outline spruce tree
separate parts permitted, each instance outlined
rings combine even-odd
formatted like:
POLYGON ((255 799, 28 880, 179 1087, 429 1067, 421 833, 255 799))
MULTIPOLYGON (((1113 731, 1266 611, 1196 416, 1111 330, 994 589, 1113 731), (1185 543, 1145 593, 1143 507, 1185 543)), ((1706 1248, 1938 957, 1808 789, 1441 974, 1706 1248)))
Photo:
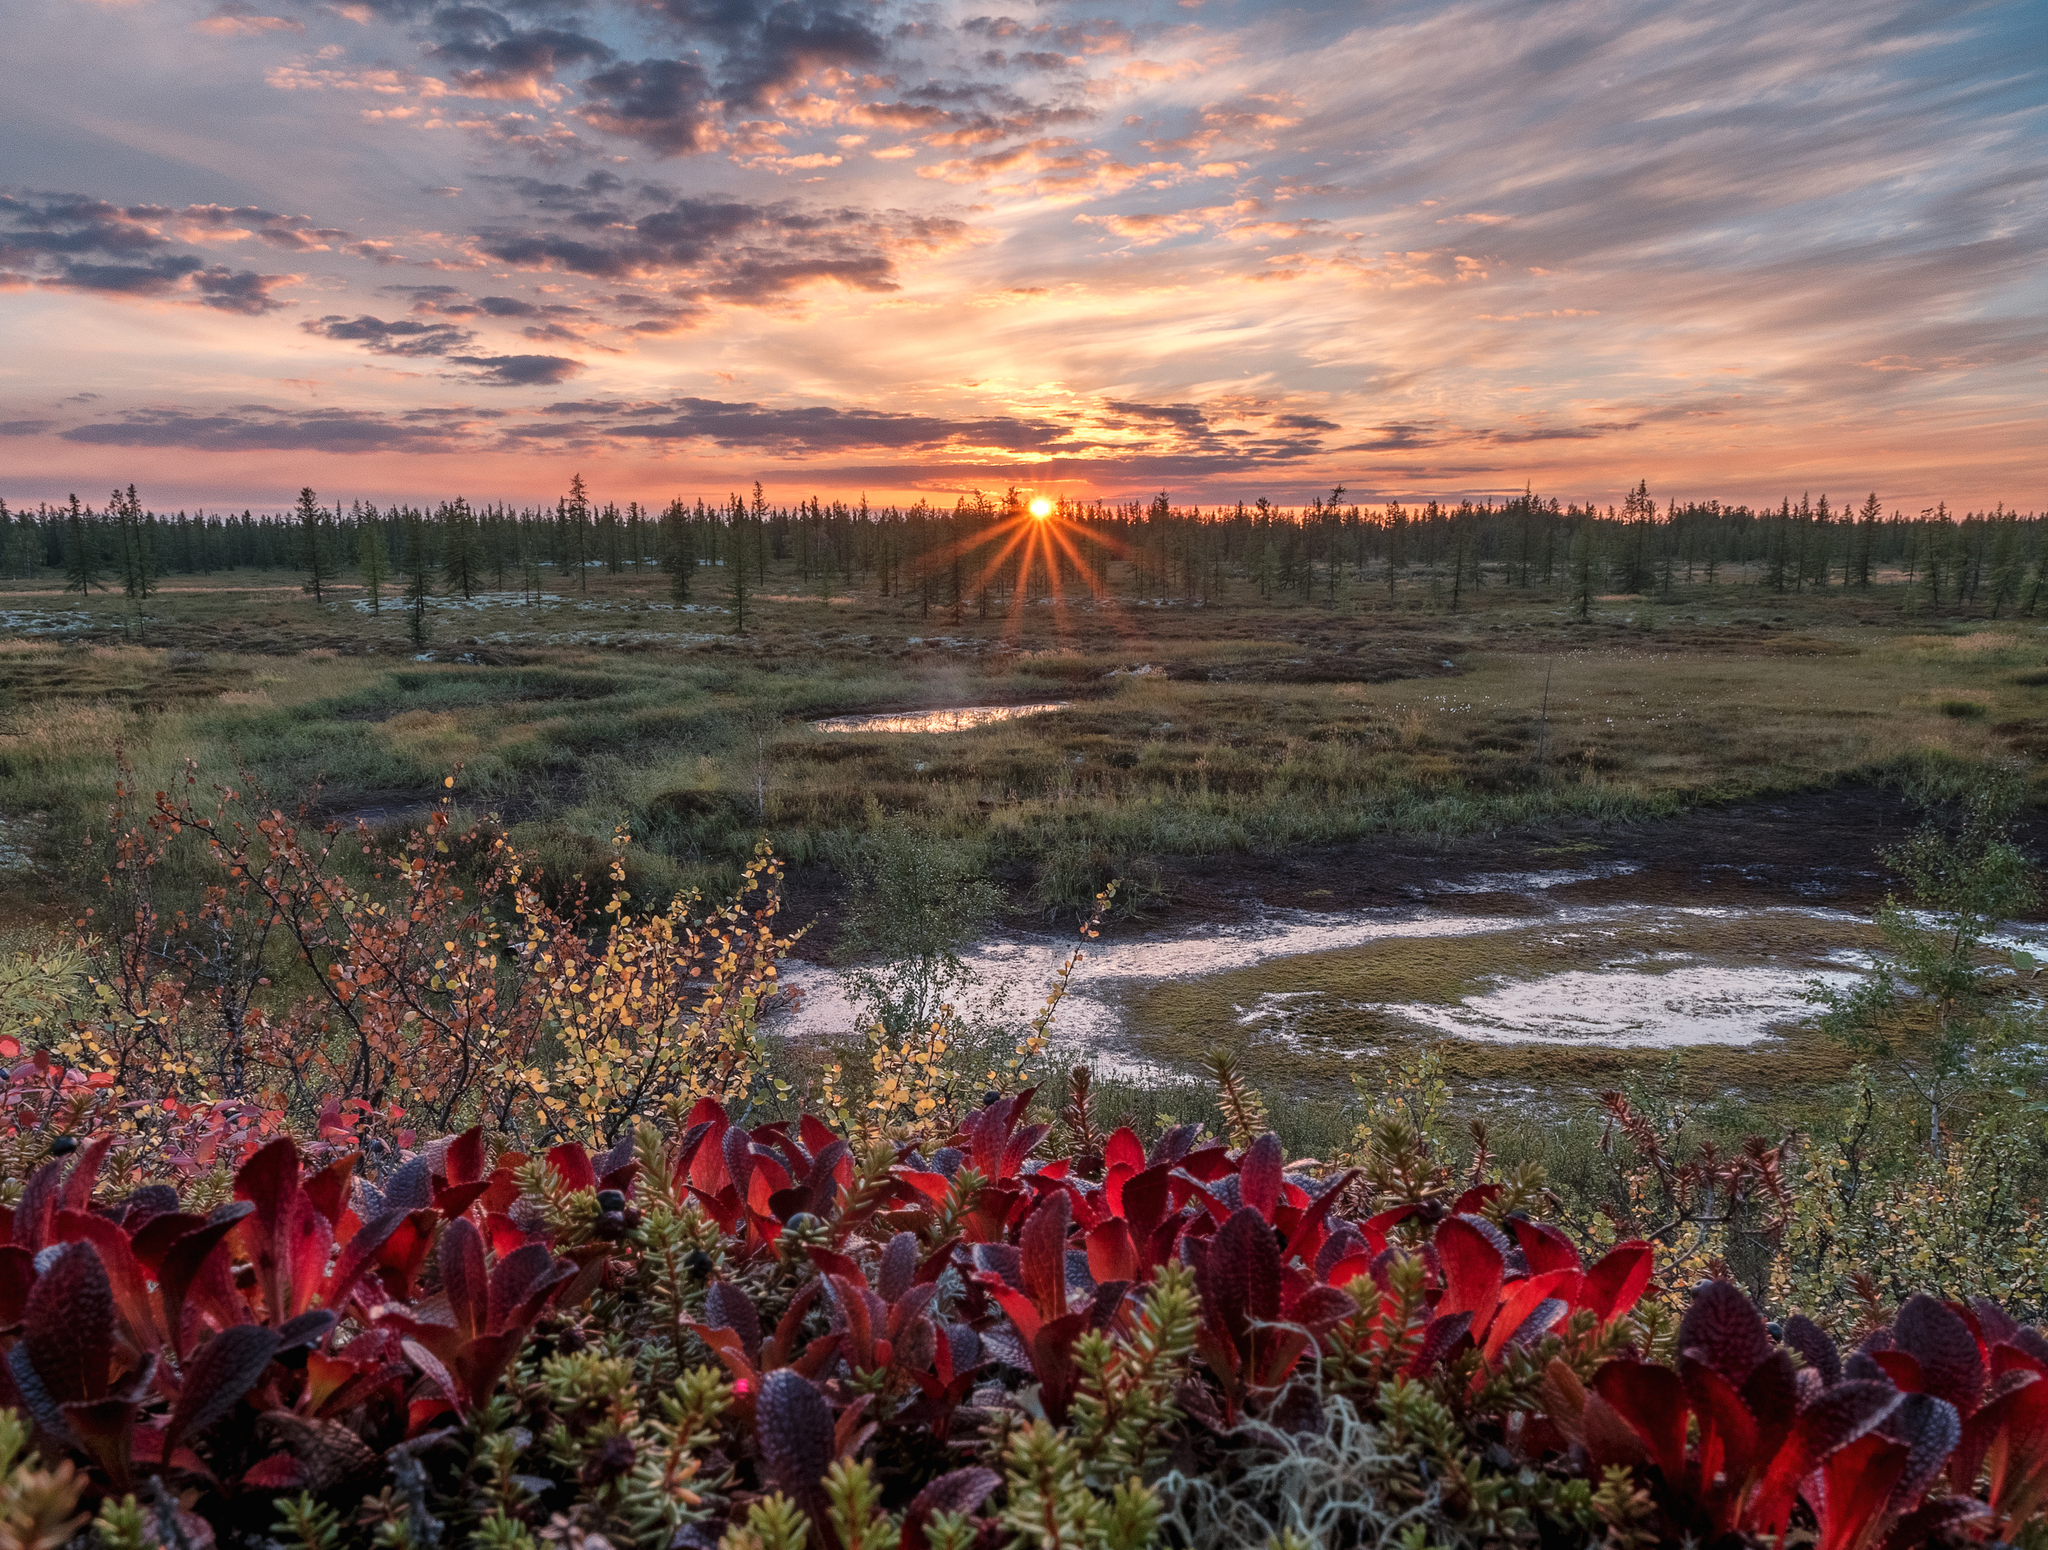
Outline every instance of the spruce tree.
POLYGON ((579 590, 587 592, 590 512, 586 486, 579 472, 573 476, 565 513, 569 528, 569 558, 577 572, 579 590))
POLYGON ((67 578, 65 592, 76 590, 87 596, 95 586, 107 590, 101 574, 98 536, 90 519, 90 514, 73 492, 65 516, 65 561, 67 578))
POLYGON ((1792 511, 1788 498, 1782 504, 1771 528, 1768 543, 1766 584, 1776 593, 1786 592, 1789 537, 1792 520, 1792 511))
POLYGON ((296 513, 300 564, 306 578, 301 590, 314 596, 316 603, 324 601, 324 589, 333 580, 332 563, 325 531, 326 515, 311 487, 303 487, 299 495, 296 513))
POLYGON ((733 608, 735 633, 744 634, 746 602, 749 594, 747 574, 749 556, 745 528, 748 519, 746 507, 741 497, 734 495, 731 499, 730 515, 731 529, 727 546, 727 581, 733 608))
POLYGON ((466 600, 471 598, 480 579, 481 555, 474 515, 464 499, 459 497, 452 502, 445 503, 437 514, 443 538, 443 579, 451 594, 459 591, 466 600))
POLYGON ((420 511, 408 510, 406 517, 406 575, 405 598, 409 612, 408 629, 415 647, 423 647, 428 637, 427 604, 432 594, 433 562, 428 525, 420 511))
POLYGON ((672 501, 662 519, 662 568, 669 576, 669 594, 674 603, 685 604, 689 599, 692 576, 696 566, 693 529, 682 500, 678 497, 672 501))
POLYGON ((2017 519, 2004 516, 2002 511, 1993 518, 1994 532, 1989 563, 1990 617, 1997 620, 2007 605, 2016 601, 2025 574, 2025 564, 2020 548, 2020 533, 2017 519))
POLYGON ((1873 490, 1864 503, 1859 516, 1852 562, 1853 582, 1859 589, 1868 590, 1872 581, 1873 554, 1882 506, 1873 490))
POLYGON ((1598 568, 1595 547, 1594 522, 1589 515, 1580 525, 1573 539, 1569 562, 1574 617, 1581 621, 1589 621, 1598 568))
POLYGON ((624 563, 620 515, 615 504, 608 503, 602 514, 602 544, 607 573, 614 576, 621 574, 624 563))
POLYGON ((135 486, 131 484, 125 492, 117 489, 111 493, 108 511, 114 519, 124 592, 132 604, 138 606, 156 591, 156 572, 151 538, 135 486))
POLYGON ((366 595, 371 604, 373 614, 381 614, 381 589, 388 575, 388 559, 382 522, 374 514, 373 509, 358 522, 358 565, 366 595))

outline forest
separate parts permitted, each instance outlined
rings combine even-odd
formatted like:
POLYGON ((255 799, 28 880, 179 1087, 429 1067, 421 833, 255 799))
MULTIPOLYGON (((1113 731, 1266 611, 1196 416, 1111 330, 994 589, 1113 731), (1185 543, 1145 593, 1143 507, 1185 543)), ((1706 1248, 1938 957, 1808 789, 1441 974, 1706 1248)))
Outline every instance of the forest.
POLYGON ((16 580, 61 573, 69 591, 112 587, 145 598, 161 576, 299 568, 313 593, 350 572, 370 587, 444 587, 467 598, 482 590, 539 590, 542 577, 613 575, 662 570, 677 601, 688 601, 705 565, 759 578, 776 565, 806 587, 864 586, 882 597, 915 598, 923 618, 935 608, 985 617, 1016 594, 1107 596, 1113 558, 1129 595, 1211 601, 1236 579, 1270 598, 1334 599, 1375 581, 1392 590, 1406 574, 1427 574, 1433 595, 1455 606, 1466 587, 1566 588, 1582 605, 1604 590, 1669 598, 1678 587, 1729 581, 1794 593, 1870 585, 1880 572, 1897 572, 1925 607, 1981 607, 1991 618, 2037 606, 2042 566, 2039 520, 2003 510, 1950 515, 1945 502, 1908 517, 1876 496, 1835 508, 1825 493, 1761 511, 1713 502, 1660 507, 1642 484, 1617 508, 1525 496, 1497 503, 1347 504, 1342 486, 1301 506, 1181 507, 1163 492, 1148 502, 1045 503, 1067 537, 1034 566, 1032 548, 1009 541, 1029 507, 1019 492, 958 498, 950 511, 921 501, 908 509, 818 500, 771 506, 760 491, 651 509, 593 501, 580 478, 551 507, 443 501, 422 506, 326 505, 308 488, 292 513, 161 513, 145 508, 132 485, 96 508, 78 499, 11 511, 0 501, 9 574, 16 580))

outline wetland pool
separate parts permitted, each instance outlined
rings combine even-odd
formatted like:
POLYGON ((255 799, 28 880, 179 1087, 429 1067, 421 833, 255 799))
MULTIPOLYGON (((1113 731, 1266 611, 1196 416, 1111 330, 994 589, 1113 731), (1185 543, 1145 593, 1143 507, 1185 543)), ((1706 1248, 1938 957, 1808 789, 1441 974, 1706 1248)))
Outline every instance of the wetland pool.
MULTIPOLYGON (((1873 913, 1897 882, 1883 858, 1918 820, 1894 792, 1845 786, 1695 809, 1667 821, 1599 830, 1507 833, 1440 845, 1389 836, 1306 853, 1204 858, 1178 864, 1167 879, 1170 902, 1151 924, 1114 923, 1086 950, 1052 1030, 1061 1053, 1113 1077, 1165 1089, 1200 1080, 1203 1056, 1225 1048, 1269 1101, 1342 1102, 1397 1060, 1435 1045, 1460 1116, 1581 1114, 1594 1095, 1634 1073, 1676 1068, 1688 1097, 1795 1111, 1850 1070, 1849 1056, 1817 1031, 1810 987, 1854 984, 1880 941, 1873 913)), ((1020 1027, 1037 1009, 1072 935, 1001 930, 964 955, 982 981, 980 998, 1010 986, 1003 1025, 1020 1027)), ((806 998, 775 1025, 803 1038, 846 1034, 854 1020, 837 971, 818 963, 790 963, 784 973, 806 998)), ((1987 944, 1995 952, 2043 941, 2048 925, 2023 922, 1987 944)), ((2030 817, 2021 839, 2048 852, 2048 824, 2030 817)))
POLYGON ((1026 704, 954 707, 918 712, 891 712, 831 717, 811 723, 818 731, 830 733, 941 733, 968 730, 1004 721, 1040 715, 1067 709, 1069 701, 1056 701, 1026 704))
MULTIPOLYGON (((1828 1079, 1843 1062, 1796 1033, 1816 1012, 1804 995, 1816 983, 1843 988, 1858 979, 1877 934, 1867 917, 1841 909, 1790 905, 1743 908, 1650 902, 1569 903, 1551 896, 1593 877, 1585 871, 1486 876, 1481 911, 1426 906, 1327 913, 1270 909, 1243 920, 1170 932, 1119 933, 1088 945, 1053 1027, 1060 1046, 1101 1075, 1153 1083, 1190 1076, 1211 1049, 1231 1049, 1249 1077, 1272 1097, 1333 1098, 1348 1092, 1353 1072, 1409 1049, 1442 1042, 1455 1086, 1474 1096, 1593 1091, 1629 1068, 1659 1065, 1675 1052, 1712 1068, 1732 1089, 1828 1079)), ((1012 933, 982 943, 967 955, 983 1010, 1007 986, 1009 1023, 1033 1013, 1072 939, 1012 933)), ((779 1029, 793 1036, 840 1034, 853 1025, 853 1010, 834 970, 792 963, 785 976, 804 996, 779 1029)))

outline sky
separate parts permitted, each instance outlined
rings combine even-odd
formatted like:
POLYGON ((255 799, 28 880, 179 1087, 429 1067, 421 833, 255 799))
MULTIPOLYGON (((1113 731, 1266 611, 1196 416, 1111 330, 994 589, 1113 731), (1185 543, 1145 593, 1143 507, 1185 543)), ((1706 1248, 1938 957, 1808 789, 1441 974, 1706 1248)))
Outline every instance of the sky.
POLYGON ((0 159, 0 494, 19 503, 136 482, 151 507, 284 504, 304 484, 332 499, 550 500, 580 470, 599 499, 662 501, 764 484, 770 495, 951 500, 970 489, 1192 501, 1496 497, 1522 491, 1614 503, 1641 478, 1663 500, 1879 496, 1892 508, 2048 506, 2048 31, 2038 2, 1922 5, 1892 0, 1309 0, 10 0, 0 159))

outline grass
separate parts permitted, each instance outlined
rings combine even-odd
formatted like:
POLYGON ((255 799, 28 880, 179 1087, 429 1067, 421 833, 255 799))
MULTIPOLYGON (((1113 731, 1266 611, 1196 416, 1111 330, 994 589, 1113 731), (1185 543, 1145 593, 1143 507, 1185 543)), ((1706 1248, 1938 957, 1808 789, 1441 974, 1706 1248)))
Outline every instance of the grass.
POLYGON ((53 582, 0 594, 0 606, 27 614, 86 609, 92 624, 68 638, 0 641, 0 816, 38 815, 49 858, 63 858, 102 807, 120 750, 146 789, 178 778, 188 757, 210 778, 252 777, 283 798, 322 780, 323 812, 400 815, 431 799, 455 764, 466 809, 499 812, 552 865, 584 867, 622 824, 645 841, 634 884, 641 892, 724 885, 763 832, 795 863, 817 862, 884 812, 910 815, 1006 882, 1019 903, 1072 910, 1113 874, 1143 879, 1161 857, 1258 853, 1392 832, 1443 837, 1557 819, 1643 819, 1691 802, 1828 783, 1933 751, 1970 759, 2030 750, 2048 735, 2044 629, 2030 620, 1936 624, 1903 615, 1898 588, 1786 598, 1738 586, 1693 589, 1654 606, 1613 599, 1580 624, 1552 597, 1497 585, 1470 593, 1458 614, 1430 608, 1421 584, 1396 600, 1273 605, 1251 596, 1201 607, 1027 609, 1011 619, 954 621, 872 594, 820 604, 793 575, 765 582, 748 636, 733 637, 716 602, 669 609, 657 575, 592 577, 589 593, 526 607, 513 598, 436 605, 427 661, 417 661, 399 610, 313 603, 280 574, 167 585, 138 623, 118 599, 64 597, 53 582), (1072 701, 1066 712, 947 734, 822 734, 809 723, 829 715, 1053 698, 1072 701))

